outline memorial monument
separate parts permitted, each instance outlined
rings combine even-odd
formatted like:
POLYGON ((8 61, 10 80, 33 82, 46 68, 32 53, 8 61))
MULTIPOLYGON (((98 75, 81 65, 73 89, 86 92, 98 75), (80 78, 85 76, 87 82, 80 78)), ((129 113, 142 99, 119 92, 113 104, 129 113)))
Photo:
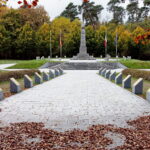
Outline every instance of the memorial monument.
POLYGON ((80 45, 79 52, 76 57, 75 55, 72 59, 73 60, 95 60, 95 58, 94 58, 87 53, 86 38, 85 26, 84 22, 83 13, 83 9, 82 12, 82 21, 81 32, 81 36, 80 45))

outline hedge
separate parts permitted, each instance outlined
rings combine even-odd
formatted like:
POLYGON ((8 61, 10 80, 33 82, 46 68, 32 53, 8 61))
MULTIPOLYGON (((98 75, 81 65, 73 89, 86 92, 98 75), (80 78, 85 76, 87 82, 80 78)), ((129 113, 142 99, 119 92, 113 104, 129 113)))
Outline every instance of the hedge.
POLYGON ((33 70, 25 70, 21 71, 23 70, 19 71, 12 71, 0 72, 0 82, 6 81, 10 81, 8 80, 13 77, 13 78, 18 79, 23 78, 25 74, 30 75, 28 76, 33 76, 35 72, 41 73, 40 72, 40 71, 35 69, 33 70))
POLYGON ((135 69, 125 69, 124 71, 123 69, 123 73, 122 71, 123 75, 131 75, 132 77, 139 78, 144 78, 142 79, 150 81, 150 71, 139 70, 135 69))

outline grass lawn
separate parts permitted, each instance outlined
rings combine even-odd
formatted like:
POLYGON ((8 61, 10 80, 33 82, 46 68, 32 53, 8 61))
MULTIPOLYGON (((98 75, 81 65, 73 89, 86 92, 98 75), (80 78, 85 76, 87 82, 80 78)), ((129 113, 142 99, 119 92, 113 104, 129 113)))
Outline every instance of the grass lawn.
MULTIPOLYGON (((150 61, 145 61, 133 59, 131 60, 126 60, 120 59, 119 62, 123 64, 125 66, 132 69, 150 69, 150 61)), ((114 63, 118 62, 116 61, 109 61, 109 62, 114 63)), ((101 61, 103 62, 107 62, 108 61, 101 61)))
POLYGON ((135 59, 131 60, 125 60, 121 59, 119 62, 126 66, 126 67, 134 69, 150 69, 150 61, 146 61, 136 60, 135 59))
POLYGON ((9 69, 37 69, 41 66, 45 64, 47 62, 63 62, 61 61, 56 61, 42 60, 24 60, 22 61, 18 61, 16 65, 6 68, 9 69))

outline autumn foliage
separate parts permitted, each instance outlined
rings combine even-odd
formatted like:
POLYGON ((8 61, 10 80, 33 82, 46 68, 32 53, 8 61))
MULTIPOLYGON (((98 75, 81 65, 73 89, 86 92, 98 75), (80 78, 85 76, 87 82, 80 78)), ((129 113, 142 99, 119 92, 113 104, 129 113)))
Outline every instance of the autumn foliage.
POLYGON ((146 29, 144 34, 137 36, 134 41, 135 41, 136 44, 142 43, 141 44, 145 45, 150 43, 150 29, 146 29))

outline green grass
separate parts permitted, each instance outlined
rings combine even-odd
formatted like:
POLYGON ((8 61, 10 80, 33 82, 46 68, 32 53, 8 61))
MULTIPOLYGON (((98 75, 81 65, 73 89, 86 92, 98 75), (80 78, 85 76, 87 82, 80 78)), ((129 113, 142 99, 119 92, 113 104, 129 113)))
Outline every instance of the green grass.
POLYGON ((41 66, 45 64, 47 62, 63 62, 61 61, 56 61, 42 60, 24 60, 26 61, 21 61, 17 62, 17 64, 13 66, 6 68, 9 69, 37 69, 41 66))
POLYGON ((119 62, 126 66, 126 67, 134 69, 150 69, 150 61, 146 61, 136 60, 135 59, 131 60, 121 60, 123 59, 119 60, 119 62))
MULTIPOLYGON (((114 63, 120 62, 120 63, 129 68, 134 69, 150 69, 150 61, 145 61, 133 59, 131 60, 125 60, 121 59, 118 61, 110 61, 109 62, 114 63)), ((109 61, 102 61, 103 62, 107 62, 109 61)))

